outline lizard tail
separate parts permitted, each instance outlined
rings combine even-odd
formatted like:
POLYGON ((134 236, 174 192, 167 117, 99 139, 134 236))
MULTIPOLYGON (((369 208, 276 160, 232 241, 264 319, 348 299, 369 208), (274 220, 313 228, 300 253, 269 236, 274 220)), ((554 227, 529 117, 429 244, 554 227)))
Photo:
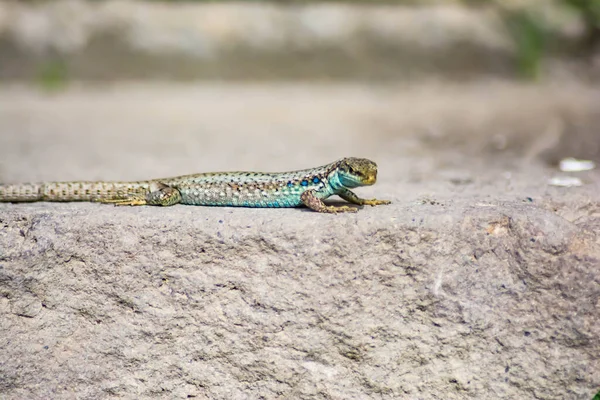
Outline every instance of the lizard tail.
POLYGON ((36 183, 14 184, 0 184, 0 202, 28 202, 41 201, 60 202, 83 201, 110 200, 128 199, 133 197, 144 196, 149 190, 150 182, 92 182, 78 181, 76 182, 58 182, 36 183))
POLYGON ((37 201, 41 200, 41 186, 43 185, 32 183, 28 183, 26 184, 0 184, 0 202, 24 202, 37 201))

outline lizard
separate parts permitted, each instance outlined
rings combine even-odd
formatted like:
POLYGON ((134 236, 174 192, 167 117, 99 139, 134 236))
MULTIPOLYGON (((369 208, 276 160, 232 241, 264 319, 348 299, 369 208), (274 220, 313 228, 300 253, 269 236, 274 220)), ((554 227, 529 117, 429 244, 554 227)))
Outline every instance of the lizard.
POLYGON ((357 207, 326 205, 322 200, 336 194, 351 204, 372 206, 390 204, 388 200, 362 199, 349 189, 358 187, 373 185, 377 178, 377 163, 364 158, 348 157, 320 167, 295 171, 275 173, 255 172, 224 172, 202 173, 169 178, 130 182, 104 181, 84 181, 7 184, 0 184, 0 202, 62 202, 85 201, 115 204, 121 206, 140 206, 144 205, 169 206, 177 204, 209 206, 269 207, 299 207, 304 205, 315 211, 325 213, 356 212, 357 207))

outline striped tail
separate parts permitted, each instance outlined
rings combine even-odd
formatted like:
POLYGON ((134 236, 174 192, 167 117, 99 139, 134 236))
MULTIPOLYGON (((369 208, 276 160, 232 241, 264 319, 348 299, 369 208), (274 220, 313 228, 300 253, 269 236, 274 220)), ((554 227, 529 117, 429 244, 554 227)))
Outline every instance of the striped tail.
POLYGON ((41 184, 28 183, 26 184, 0 184, 0 202, 22 202, 41 201, 41 184))
POLYGON ((61 202, 84 201, 115 200, 132 198, 133 197, 143 197, 149 192, 150 186, 150 182, 87 182, 82 181, 78 182, 58 182, 36 183, 12 184, 0 184, 0 202, 33 202, 38 201, 61 202))

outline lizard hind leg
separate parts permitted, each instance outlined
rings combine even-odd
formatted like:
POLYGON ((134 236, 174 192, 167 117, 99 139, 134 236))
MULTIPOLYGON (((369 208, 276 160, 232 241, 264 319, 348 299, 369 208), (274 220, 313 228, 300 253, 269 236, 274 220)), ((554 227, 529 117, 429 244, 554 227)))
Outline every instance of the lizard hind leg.
POLYGON ((181 201, 181 194, 178 189, 167 185, 160 182, 156 182, 151 184, 151 190, 146 196, 144 200, 146 204, 150 205, 165 206, 171 206, 176 204, 181 201))
POLYGON ((138 206, 145 205, 170 206, 179 203, 181 200, 181 194, 177 189, 159 182, 155 183, 152 183, 150 187, 150 192, 147 193, 145 197, 131 197, 120 199, 101 199, 100 202, 105 203, 111 203, 117 206, 138 206))

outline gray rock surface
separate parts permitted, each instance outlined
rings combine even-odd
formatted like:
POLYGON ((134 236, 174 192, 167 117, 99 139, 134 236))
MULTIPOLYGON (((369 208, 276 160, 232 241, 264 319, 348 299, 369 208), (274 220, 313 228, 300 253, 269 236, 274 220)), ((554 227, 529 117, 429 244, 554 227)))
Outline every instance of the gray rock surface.
POLYGON ((312 398, 345 399, 380 398, 435 399, 493 398, 590 399, 600 387, 600 207, 600 177, 598 169, 577 174, 585 185, 569 188, 548 186, 548 179, 561 173, 548 161, 565 156, 597 157, 593 144, 598 111, 598 90, 572 84, 528 86, 483 83, 469 87, 429 85, 400 87, 290 85, 218 86, 152 86, 76 87, 53 96, 17 86, 0 90, 0 182, 93 179, 138 179, 212 170, 237 169, 283 170, 317 165, 349 154, 373 158, 380 166, 379 183, 356 192, 393 200, 393 205, 364 209, 353 215, 322 215, 302 209, 244 209, 179 206, 124 208, 93 204, 0 204, 0 393, 2 398, 198 398, 205 399, 312 398))

